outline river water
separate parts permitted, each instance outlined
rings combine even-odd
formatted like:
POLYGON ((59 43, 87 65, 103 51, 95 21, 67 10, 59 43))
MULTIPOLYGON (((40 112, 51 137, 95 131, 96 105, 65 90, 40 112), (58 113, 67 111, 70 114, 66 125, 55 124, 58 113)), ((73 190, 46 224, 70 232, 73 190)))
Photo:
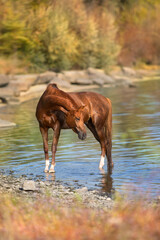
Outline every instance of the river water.
MULTIPOLYGON (((160 195, 160 89, 160 81, 154 81, 138 82, 136 88, 102 88, 94 90, 108 97, 112 100, 113 108, 113 149, 112 153, 114 164, 114 168, 111 174, 107 172, 107 163, 104 172, 100 172, 98 168, 100 157, 100 146, 89 131, 87 133, 87 139, 84 141, 79 140, 76 134, 70 130, 62 130, 56 156, 56 170, 55 174, 47 174, 43 172, 45 166, 44 157, 42 146, 42 140, 35 117, 35 109, 38 100, 34 100, 15 106, 0 109, 0 117, 5 115, 5 118, 14 122, 18 125, 12 128, 0 129, 0 169, 7 174, 12 174, 15 176, 25 175, 29 178, 53 181, 59 181, 66 185, 77 188, 85 186, 89 189, 101 189, 109 193, 114 191, 130 195, 156 196, 160 195)), ((49 141, 50 147, 52 138, 52 130, 50 130, 49 141)))

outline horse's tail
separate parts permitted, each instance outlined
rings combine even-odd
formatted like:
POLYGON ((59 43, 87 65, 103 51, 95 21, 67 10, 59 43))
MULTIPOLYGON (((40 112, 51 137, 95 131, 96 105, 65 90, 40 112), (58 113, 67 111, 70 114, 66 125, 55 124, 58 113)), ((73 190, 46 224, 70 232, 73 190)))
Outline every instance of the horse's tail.
POLYGON ((112 166, 113 166, 112 157, 112 104, 110 99, 108 98, 107 97, 108 107, 108 113, 107 118, 105 123, 105 127, 106 143, 106 154, 108 162, 109 165, 112 166))

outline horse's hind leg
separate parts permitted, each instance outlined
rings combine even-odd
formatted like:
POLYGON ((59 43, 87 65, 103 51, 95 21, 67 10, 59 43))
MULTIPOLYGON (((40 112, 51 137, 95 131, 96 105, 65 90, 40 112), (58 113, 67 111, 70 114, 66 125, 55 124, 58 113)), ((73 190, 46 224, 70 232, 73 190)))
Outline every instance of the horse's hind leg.
POLYGON ((101 171, 104 165, 104 161, 106 152, 105 135, 104 127, 99 129, 96 129, 91 120, 90 122, 88 122, 87 126, 93 134, 97 141, 100 143, 101 147, 101 157, 99 165, 99 168, 101 171))
POLYGON ((43 145, 45 157, 45 161, 46 165, 45 166, 45 170, 43 171, 48 172, 49 170, 49 162, 48 147, 48 128, 46 128, 40 127, 40 131, 42 135, 43 141, 43 145))
POLYGON ((99 140, 101 147, 101 157, 99 165, 99 169, 102 170, 104 165, 104 161, 106 153, 105 137, 105 135, 104 128, 100 129, 102 130, 97 130, 97 135, 99 136, 99 140))

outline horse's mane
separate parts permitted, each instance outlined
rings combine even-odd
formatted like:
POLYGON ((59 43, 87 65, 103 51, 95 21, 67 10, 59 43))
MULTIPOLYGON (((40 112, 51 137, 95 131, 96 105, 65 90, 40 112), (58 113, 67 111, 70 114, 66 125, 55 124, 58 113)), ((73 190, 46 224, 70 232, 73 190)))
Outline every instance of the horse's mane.
POLYGON ((70 102, 72 104, 72 108, 76 108, 75 109, 78 107, 76 103, 72 97, 66 92, 63 91, 58 88, 57 84, 53 83, 48 85, 46 90, 45 93, 45 97, 47 94, 47 96, 58 97, 59 99, 61 98, 63 103, 64 101, 66 104, 70 102))

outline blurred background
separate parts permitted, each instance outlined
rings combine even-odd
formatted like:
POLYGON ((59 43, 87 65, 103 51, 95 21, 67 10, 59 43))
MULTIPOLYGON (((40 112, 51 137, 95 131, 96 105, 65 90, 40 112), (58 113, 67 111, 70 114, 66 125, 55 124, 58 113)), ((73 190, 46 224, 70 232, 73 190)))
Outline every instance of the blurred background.
POLYGON ((153 65, 159 65, 160 61, 160 0, 59 0, 0 0, 0 73, 10 74, 34 72, 42 72, 46 70, 52 70, 57 71, 75 69, 85 69, 89 67, 102 68, 108 71, 113 64, 141 67, 153 65))

